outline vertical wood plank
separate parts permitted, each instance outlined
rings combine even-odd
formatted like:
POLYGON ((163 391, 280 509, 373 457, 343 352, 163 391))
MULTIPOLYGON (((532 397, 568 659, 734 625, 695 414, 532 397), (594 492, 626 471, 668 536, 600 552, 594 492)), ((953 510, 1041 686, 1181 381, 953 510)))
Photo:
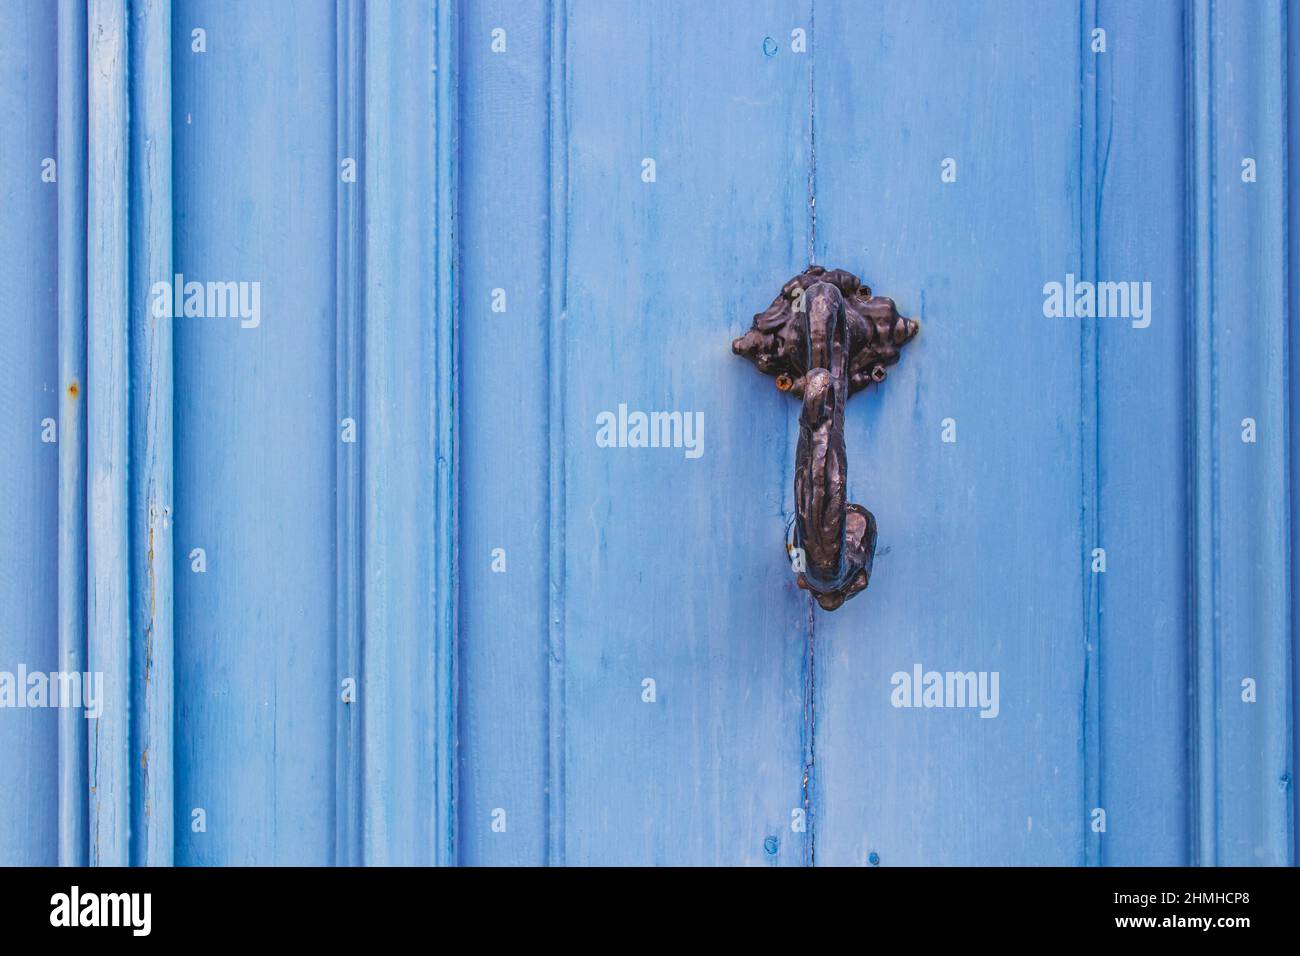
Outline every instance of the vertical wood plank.
POLYGON ((103 673, 103 710, 89 726, 89 860, 92 865, 129 865, 130 791, 130 628, 128 490, 129 431, 128 300, 128 28, 126 4, 120 0, 93 0, 89 9, 88 244, 88 587, 88 664, 91 672, 103 673))
POLYGON ((1292 636, 1289 585, 1289 470, 1286 193, 1285 8, 1281 1, 1243 6, 1199 0, 1188 9, 1189 264, 1194 302, 1189 336, 1193 345, 1191 403, 1196 416, 1191 438, 1194 496, 1191 579, 1194 635, 1195 862, 1204 865, 1287 864, 1293 853, 1291 790, 1292 636), (1256 182, 1244 179, 1246 160, 1255 161, 1256 182), (1247 441, 1247 418, 1255 421, 1255 441, 1247 441))
POLYGON ((1084 594, 1081 330, 1078 320, 1043 316, 1043 286, 1080 271, 1080 9, 1075 3, 880 4, 868 12, 853 4, 817 2, 815 42, 817 258, 824 266, 849 268, 923 326, 885 382, 852 398, 846 415, 850 498, 875 512, 880 530, 870 590, 832 614, 816 613, 815 721, 817 862, 838 865, 1083 863, 1084 859, 1084 594), (977 710, 894 706, 895 676, 919 668, 925 672, 999 675, 998 716, 981 719, 977 710), (956 181, 942 181, 944 159, 955 160, 956 181), (1033 43, 1013 40, 1034 23, 1033 43))
POLYGON ((337 611, 335 661, 337 696, 335 731, 335 864, 355 866, 361 863, 361 711, 354 691, 345 692, 345 686, 356 687, 360 673, 361 637, 361 445, 356 441, 343 441, 345 427, 355 428, 360 415, 362 390, 361 319, 363 274, 362 245, 362 187, 359 170, 363 167, 364 43, 361 0, 336 0, 336 80, 337 114, 335 158, 338 170, 336 209, 336 367, 335 404, 336 426, 340 432, 335 465, 336 513, 335 546, 337 611))
POLYGON ((362 696, 364 765, 363 858, 367 864, 442 864, 454 860, 454 561, 454 341, 452 325, 452 154, 453 30, 450 2, 411 8, 369 3, 365 11, 365 287, 362 481, 364 485, 362 696))
POLYGON ((336 33, 332 4, 298 0, 268 4, 177 3, 173 6, 174 270, 193 282, 259 283, 259 319, 187 315, 174 319, 175 401, 176 862, 180 864, 328 864, 334 860, 334 726, 339 698, 334 666, 337 622, 333 479, 340 433, 335 415, 335 202, 339 171, 335 155, 336 33), (203 30, 205 52, 197 52, 195 30, 203 30))
MULTIPOLYGON (((0 720, 0 865, 53 865, 60 860, 60 826, 76 808, 72 801, 65 801, 57 751, 71 720, 86 722, 80 710, 68 711, 62 721, 52 709, 22 707, 28 691, 24 675, 60 667, 56 557, 59 528, 58 466, 65 432, 54 445, 48 420, 62 419, 57 352, 56 251, 61 184, 42 179, 51 172, 45 161, 56 157, 56 20, 54 7, 38 0, 0 4, 0 203, 6 225, 0 236, 0 337, 0 497, 0 654, 0 670, 9 684, 0 720)), ((77 429, 72 428, 71 443, 75 448, 77 429)))
MULTIPOLYGON (((59 421, 58 666, 68 672, 83 673, 87 670, 86 491, 86 347, 87 325, 86 289, 87 39, 87 9, 84 0, 61 0, 58 9, 57 153, 58 185, 58 287, 59 421)), ((59 865, 85 866, 88 850, 87 720, 83 711, 71 708, 59 712, 59 865)))
POLYGON ((136 0, 131 10, 129 38, 136 64, 131 76, 130 289, 131 490, 130 495, 132 594, 132 862, 143 865, 171 866, 174 841, 173 784, 173 550, 172 546, 173 434, 172 317, 155 315, 151 290, 155 282, 169 283, 172 272, 171 0, 136 0))
POLYGON ((1292 748, 1290 773, 1288 780, 1291 795, 1292 865, 1300 861, 1300 794, 1294 776, 1300 767, 1300 736, 1297 732, 1297 722, 1300 718, 1300 652, 1300 617, 1297 613, 1297 595, 1300 591, 1300 532, 1296 524, 1300 514, 1300 470, 1296 466, 1295 450, 1300 439, 1300 351, 1295 344, 1300 334, 1297 324, 1300 320, 1300 242, 1295 238, 1300 227, 1300 189, 1295 188, 1291 178, 1300 167, 1300 2, 1289 0, 1286 9, 1287 150, 1284 181, 1287 204, 1288 255, 1287 266, 1288 287, 1287 316, 1289 379, 1288 437, 1290 445, 1291 561, 1291 606, 1292 659, 1290 692, 1286 696, 1293 702, 1290 715, 1292 748))
POLYGON ((563 537, 553 536, 552 590, 562 585, 562 632, 562 689, 552 682, 552 745, 559 696, 563 711, 563 817, 552 820, 552 859, 570 864, 803 864, 808 836, 796 814, 803 800, 802 687, 807 618, 783 549, 793 473, 794 405, 728 347, 806 262, 809 57, 791 50, 791 31, 808 25, 808 6, 783 3, 633 6, 573 3, 565 23, 564 123, 565 164, 552 160, 553 205, 563 199, 567 225, 561 308, 551 313, 562 325, 563 397, 563 537), (689 458, 684 443, 670 448, 600 447, 598 415, 627 410, 703 413, 702 454, 689 458))
POLYGON ((551 0, 549 11, 548 153, 549 159, 549 228, 546 285, 549 305, 546 338, 547 370, 547 434, 549 445, 547 484, 548 530, 547 578, 548 608, 546 734, 547 772, 546 796, 548 864, 562 867, 567 859, 566 813, 567 707, 565 695, 566 651, 566 596, 567 447, 565 398, 567 390, 566 351, 569 233, 569 161, 570 139, 568 49, 569 21, 568 0, 551 0))
POLYGON ((460 570, 458 747, 460 780, 458 861, 467 865, 536 865, 548 862, 547 803, 558 807, 563 795, 548 786, 548 669, 561 667, 548 653, 548 404, 550 278, 548 97, 552 6, 495 1, 463 5, 459 33, 459 155, 471 159, 459 166, 458 243, 460 366, 457 402, 465 412, 459 458, 460 570))
POLYGON ((1083 542, 1083 579, 1097 589, 1096 617, 1089 643, 1090 762, 1096 777, 1081 810, 1086 815, 1099 806, 1108 814, 1106 832, 1087 831, 1088 862, 1106 865, 1184 865, 1189 862, 1188 745, 1187 480, 1187 312, 1184 124, 1183 4, 1172 0, 1135 6, 1103 0, 1080 27, 1085 73, 1097 75, 1087 116, 1081 179, 1092 186, 1081 221, 1092 226, 1083 248, 1090 279, 1150 282, 1150 325, 1142 329, 1123 319, 1096 319, 1096 452, 1097 525, 1094 538, 1083 542), (1097 25, 1107 30, 1107 52, 1092 53, 1090 32, 1097 25), (1107 571, 1093 574, 1091 552, 1104 547, 1107 571))

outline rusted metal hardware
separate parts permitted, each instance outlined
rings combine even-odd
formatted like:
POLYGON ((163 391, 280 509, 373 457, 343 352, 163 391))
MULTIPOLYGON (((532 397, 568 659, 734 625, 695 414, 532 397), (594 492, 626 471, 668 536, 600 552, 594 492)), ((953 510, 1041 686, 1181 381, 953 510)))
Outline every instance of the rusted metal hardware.
POLYGON ((919 333, 919 322, 900 315, 892 299, 875 295, 851 273, 814 266, 787 282, 770 307, 755 316, 750 330, 731 344, 733 352, 750 360, 761 372, 775 376, 777 388, 802 400, 794 489, 796 509, 794 536, 799 586, 810 591, 823 609, 832 611, 868 586, 876 544, 876 520, 868 509, 847 501, 847 463, 844 434, 844 409, 848 396, 885 379, 887 366, 897 363, 902 347, 919 333))

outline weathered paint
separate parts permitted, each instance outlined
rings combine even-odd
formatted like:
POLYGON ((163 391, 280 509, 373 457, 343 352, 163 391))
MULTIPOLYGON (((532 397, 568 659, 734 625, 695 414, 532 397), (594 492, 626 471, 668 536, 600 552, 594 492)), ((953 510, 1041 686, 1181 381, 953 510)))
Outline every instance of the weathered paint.
POLYGON ((130 674, 129 538, 128 489, 130 393, 128 360, 129 268, 128 254, 129 160, 128 80, 129 70, 127 0, 92 0, 88 10, 88 100, 87 301, 88 305, 87 458, 88 529, 87 666, 90 673, 103 673, 103 713, 89 725, 89 860, 92 865, 124 866, 130 863, 130 674))
POLYGON ((463 434, 459 463, 460 497, 486 504, 462 510, 460 543, 459 738, 459 851, 463 859, 488 865, 543 864, 548 860, 548 806, 560 806, 561 791, 548 792, 548 713, 561 714, 549 708, 549 477, 550 258, 547 254, 551 224, 563 235, 563 219, 550 217, 548 172, 550 12, 544 5, 467 4, 460 22, 460 155, 478 157, 474 165, 461 164, 459 197, 460 383, 463 434), (508 19, 509 69, 488 69, 500 57, 479 40, 508 19), (506 809, 506 832, 493 832, 488 824, 497 808, 506 809), (492 289, 506 289, 505 313, 492 312, 492 289), (493 571, 495 550, 506 571, 493 571), (509 448, 508 468, 500 455, 509 448))
POLYGON ((174 326, 175 391, 175 860, 177 864, 266 863, 330 864, 333 860, 333 728, 340 697, 334 676, 334 468, 339 432, 334 418, 335 358, 335 92, 336 36, 331 3, 226 4, 184 2, 172 6, 174 270, 196 281, 260 281, 261 321, 256 329, 213 318, 176 319, 174 326), (295 40, 281 48, 266 48, 267 38, 289 31, 295 40), (207 53, 192 53, 194 29, 205 29, 207 53), (190 554, 204 548, 206 572, 195 573, 190 554), (207 828, 198 832, 195 811, 201 811, 207 828))
POLYGON ((1131 40, 1112 46, 1084 100, 1081 265, 1097 276, 1129 275, 1153 281, 1155 315, 1168 317, 1144 330, 1104 324, 1084 346, 1084 378, 1091 383, 1085 437, 1096 464, 1089 500, 1089 534, 1107 549, 1108 572, 1084 578, 1094 586, 1088 611, 1088 684, 1085 766, 1089 784, 1084 811, 1102 805, 1116 824, 1103 835, 1086 831, 1086 861, 1107 865, 1180 864, 1191 862, 1186 764, 1189 718, 1184 702, 1188 684, 1187 536, 1189 532, 1186 469, 1187 348, 1186 223, 1185 122, 1181 110, 1136 111, 1118 106, 1142 96, 1175 105, 1185 98, 1181 5, 1165 2, 1142 10, 1106 1, 1094 15, 1131 40))
MULTIPOLYGON (((361 248, 361 192, 354 177, 344 178, 345 165, 364 163, 362 120, 364 116, 362 8, 361 0, 338 0, 336 11, 336 101, 337 105, 335 157, 339 165, 335 218, 336 238, 336 350, 335 418, 341 434, 349 422, 354 428, 361 406, 362 253, 361 248)), ((361 710, 353 693, 344 698, 344 682, 360 676, 362 622, 360 534, 361 530, 361 457, 354 442, 337 442, 335 465, 336 522, 334 547, 336 570, 335 591, 336 603, 335 680, 341 703, 336 707, 334 799, 334 864, 358 866, 361 862, 361 785, 362 775, 361 710)))
POLYGON ((1193 65, 1189 107, 1193 217, 1188 280, 1193 295, 1193 376, 1190 406, 1196 411, 1191 468, 1194 505, 1196 572, 1192 579, 1194 649, 1196 862, 1208 864, 1283 864, 1293 861, 1291 736, 1295 694, 1291 681, 1293 645, 1289 583, 1290 535, 1287 347, 1286 194, 1285 4, 1270 3, 1229 7, 1201 0, 1188 12, 1188 45, 1193 65), (1266 174, 1248 188, 1241 182, 1241 159, 1249 155, 1266 174), (1248 677, 1258 682, 1258 705, 1243 706, 1241 681, 1248 677), (1243 418, 1258 422, 1258 444, 1241 442, 1243 418))
POLYGON ((147 865, 171 865, 174 847, 173 676, 173 393, 172 318, 156 316, 149 290, 158 278, 172 275, 172 141, 170 4, 164 0, 136 0, 131 9, 131 45, 137 56, 131 84, 131 381, 131 473, 132 635, 131 698, 141 708, 131 721, 132 787, 131 859, 147 865))
MULTIPOLYGON (((59 446, 42 442, 43 419, 59 419, 59 364, 57 350, 57 281, 58 203, 56 186, 41 181, 42 160, 56 157, 56 22, 44 0, 0 4, 0 213, 4 226, 0 233, 0 331, 4 343, 0 350, 0 491, 0 670, 14 672, 20 664, 47 671, 58 665, 58 516, 59 446)), ((59 724, 53 710, 0 710, 0 863, 53 866, 59 859, 59 724)))
POLYGON ((365 5, 365 87, 364 148, 359 186, 363 191, 364 314, 362 320, 363 395, 360 420, 362 524, 361 759, 362 861, 371 865, 452 863, 453 602, 450 547, 456 530, 451 488, 454 377, 451 326, 451 153, 452 27, 449 6, 409 8, 385 4, 365 5))
POLYGON ((271 863, 1227 864, 1295 862, 1291 319, 1298 312, 1290 164, 1300 12, 1281 0, 966 4, 785 2, 613 6, 588 0, 390 4, 329 0, 260 4, 94 1, 85 20, 74 3, 0 7, 0 157, 6 213, 0 291, 10 304, 0 390, 6 532, 0 543, 0 669, 90 665, 108 677, 105 717, 0 710, 0 812, 0 862, 271 863), (925 325, 900 365, 848 406, 850 496, 877 513, 881 545, 870 591, 828 616, 796 588, 782 548, 790 507, 796 408, 726 346, 808 261, 851 269, 925 325), (195 280, 260 280, 260 327, 193 317, 151 322, 148 288, 175 271, 195 280), (1043 317, 1042 286, 1065 277, 1152 282, 1152 325, 1043 317), (619 407, 704 412, 705 455, 598 448, 595 418, 619 407), (891 707, 891 675, 924 669, 999 672, 1000 714, 891 707), (58 414, 60 448, 40 443, 40 419, 58 414), (59 184, 41 183, 40 159, 58 152, 59 184), (1240 180, 1242 157, 1257 161, 1258 182, 1240 180), (1258 442, 1240 441, 1244 417, 1257 420, 1258 442))
MULTIPOLYGON (((58 8, 57 83, 58 246, 57 251, 59 376, 56 388, 60 396, 58 463, 58 667, 72 673, 86 672, 86 399, 86 150, 87 42, 86 4, 80 0, 61 0, 58 8)), ((58 782, 59 865, 84 865, 87 859, 88 793, 86 774, 87 721, 79 710, 66 709, 59 711, 58 782)))
MULTIPOLYGON (((1285 434, 1289 450, 1295 448, 1300 436, 1300 350, 1294 347, 1296 322, 1300 319, 1300 242, 1290 238, 1300 229, 1300 190, 1292 188, 1290 178, 1298 168, 1300 153, 1300 69, 1292 65, 1300 62, 1300 13, 1293 3, 1288 3, 1285 14, 1286 30, 1286 168, 1288 177, 1286 181, 1287 273, 1287 321, 1286 326, 1289 394, 1286 408, 1287 428, 1279 431, 1279 440, 1285 434)), ((1296 605, 1295 596, 1300 585, 1300 537, 1289 524, 1289 539, 1292 653, 1289 698, 1294 701, 1300 693, 1300 653, 1298 653, 1296 605)), ((1300 861, 1300 827, 1296 826, 1297 803, 1295 777, 1300 761, 1300 734, 1296 730, 1296 715, 1300 707, 1292 707, 1288 724, 1292 746, 1289 772, 1279 783, 1292 798, 1291 827, 1292 840, 1291 861, 1293 865, 1300 861)), ((1292 467, 1288 461, 1289 485, 1282 490, 1289 493, 1288 504, 1300 500, 1300 468, 1292 467)), ((1291 519, 1298 513, 1293 503, 1291 519)))

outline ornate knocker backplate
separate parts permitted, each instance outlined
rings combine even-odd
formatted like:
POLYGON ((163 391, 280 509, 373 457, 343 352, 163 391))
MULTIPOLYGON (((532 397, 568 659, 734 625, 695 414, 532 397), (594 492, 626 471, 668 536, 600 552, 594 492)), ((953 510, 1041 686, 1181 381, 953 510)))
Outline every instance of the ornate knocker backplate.
POLYGON ((919 332, 919 322, 900 315, 892 299, 875 295, 851 273, 814 266, 787 282, 770 307, 754 316, 752 329, 731 343, 733 352, 752 361, 760 372, 775 376, 777 388, 802 400, 794 489, 796 509, 794 544, 803 558, 798 584, 811 592, 823 609, 833 610, 868 586, 876 545, 876 521, 870 510, 847 501, 847 463, 844 432, 844 407, 849 396, 886 377, 886 367, 898 361, 902 347, 919 332))

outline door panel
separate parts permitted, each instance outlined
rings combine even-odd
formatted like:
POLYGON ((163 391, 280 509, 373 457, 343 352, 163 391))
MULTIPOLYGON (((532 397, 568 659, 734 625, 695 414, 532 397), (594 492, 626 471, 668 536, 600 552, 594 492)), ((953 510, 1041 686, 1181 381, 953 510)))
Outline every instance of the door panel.
POLYGON ((795 597, 782 552, 791 468, 792 417, 782 395, 728 354, 728 335, 743 332, 745 311, 766 304, 801 261, 806 227, 808 59, 764 54, 761 35, 733 30, 739 16, 774 36, 785 36, 797 11, 776 3, 656 9, 627 6, 614 18, 599 4, 574 4, 567 22, 563 304, 561 341, 564 427, 564 458, 562 619, 565 861, 573 863, 799 863, 806 858, 805 834, 791 832, 792 809, 804 807, 806 603, 795 597), (600 447, 598 415, 664 411, 703 420, 701 455, 687 448, 600 447))
POLYGON ((998 43, 1031 13, 1028 5, 969 6, 943 17, 922 5, 893 6, 868 19, 848 4, 817 10, 817 254, 827 265, 848 267, 922 323, 921 333, 882 386, 860 394, 849 405, 850 498, 876 511, 880 551, 869 591, 834 614, 817 617, 814 641, 817 670, 817 837, 819 862, 862 866, 874 852, 882 863, 1073 863, 1081 853, 1080 689, 1082 681, 1080 327, 1042 316, 1042 282, 1069 269, 1078 257, 1078 121, 1078 24, 1063 14, 1045 18, 1032 45, 998 43), (891 706, 892 674, 926 671, 1000 674, 999 711, 915 709, 891 706), (963 63, 961 72, 918 68, 922 49, 925 63, 963 63), (941 161, 956 159, 957 182, 941 182, 941 161), (955 442, 944 442, 944 420, 955 422, 955 442))
POLYGON ((177 863, 327 863, 332 833, 328 799, 333 769, 332 716, 333 543, 334 389, 333 151, 333 24, 287 4, 238 6, 185 3, 174 9, 175 268, 189 280, 260 281, 262 315, 256 328, 214 318, 176 320, 176 741, 177 863), (293 46, 274 55, 258 40, 297 23, 293 46), (192 29, 206 29, 208 53, 190 53, 192 29), (206 811, 207 831, 192 830, 194 808, 206 811), (206 571, 195 573, 195 548, 205 549, 206 571), (293 101, 312 106, 285 112, 272 106, 293 101), (307 794, 316 808, 304 813, 307 794))
POLYGON ((1245 865, 1293 863, 1293 772, 1289 743, 1295 699, 1293 626, 1287 568, 1290 560, 1289 506, 1286 489, 1289 454, 1285 427, 1287 395, 1287 283, 1296 279, 1284 269, 1287 241, 1284 170, 1297 168, 1285 154, 1287 104, 1279 78, 1285 58, 1285 27, 1297 14, 1275 3, 1229 9, 1198 3, 1190 13, 1196 56, 1210 65, 1195 87, 1194 163, 1196 268, 1191 277, 1195 326, 1197 445, 1195 515, 1198 565, 1195 630, 1197 774, 1202 797, 1197 806, 1198 851, 1205 862, 1245 865), (1266 173, 1247 183, 1245 159, 1266 173))
POLYGON ((1089 531, 1108 553, 1106 575, 1084 575, 1090 594, 1087 748, 1088 802, 1106 808, 1109 827, 1104 835, 1086 831, 1087 863, 1114 865, 1185 865, 1193 859, 1189 840, 1187 652, 1187 429, 1185 234, 1182 104, 1185 88, 1182 62, 1183 12, 1179 4, 1165 2, 1141 11, 1109 4, 1101 11, 1112 33, 1126 38, 1109 49, 1101 69, 1085 74, 1085 205, 1083 258, 1095 275, 1150 280, 1154 293, 1150 327, 1100 323, 1085 347, 1085 375, 1097 384, 1085 402, 1092 415, 1087 427, 1097 454, 1097 475, 1088 491, 1089 531), (1145 101, 1166 107, 1141 111, 1119 105, 1145 101))
POLYGON ((550 393, 548 389, 550 308, 550 68, 553 20, 544 5, 524 7, 505 1, 468 6, 461 21, 460 144, 463 155, 476 157, 460 171, 461 400, 460 493, 465 503, 460 531, 459 853, 462 863, 477 865, 540 865, 548 862, 549 690, 550 393), (504 52, 492 52, 493 30, 503 30, 504 52))

